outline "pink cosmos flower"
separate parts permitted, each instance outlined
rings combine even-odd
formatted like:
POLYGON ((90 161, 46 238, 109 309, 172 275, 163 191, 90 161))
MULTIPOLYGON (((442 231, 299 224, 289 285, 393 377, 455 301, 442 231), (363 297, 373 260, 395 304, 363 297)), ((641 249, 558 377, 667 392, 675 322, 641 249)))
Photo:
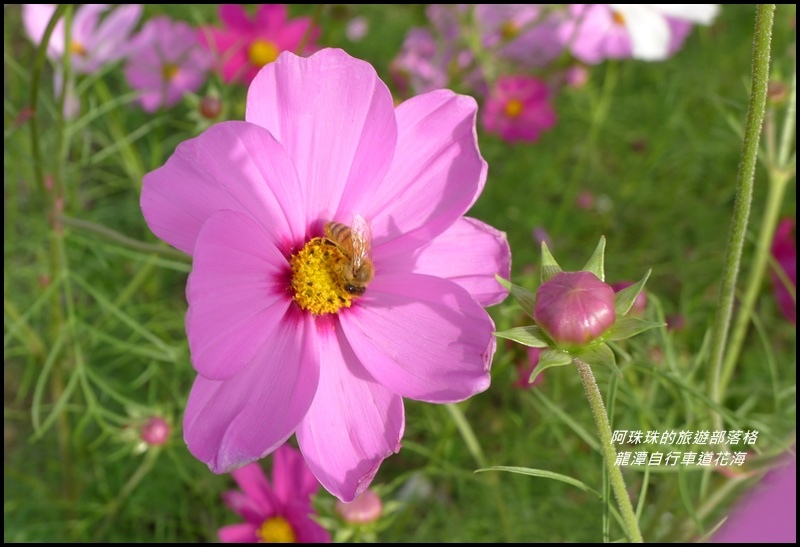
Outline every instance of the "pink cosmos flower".
POLYGON ((311 503, 311 498, 319 488, 319 484, 305 463, 301 454, 290 445, 283 445, 274 452, 271 485, 259 464, 253 463, 236 470, 231 474, 242 491, 229 491, 223 494, 223 500, 230 509, 246 520, 242 523, 224 526, 217 531, 220 541, 226 543, 331 543, 330 534, 310 517, 314 513, 311 503))
MULTIPOLYGON (((70 65, 72 73, 85 74, 92 73, 104 65, 123 58, 131 52, 130 35, 141 16, 142 6, 138 4, 122 5, 113 10, 100 22, 100 15, 109 10, 109 4, 84 4, 76 9, 70 30, 70 41, 67 45, 63 18, 58 22, 51 35, 46 53, 56 66, 54 73, 54 85, 56 96, 61 96, 64 77, 61 65, 66 50, 70 52, 70 65)), ((22 21, 27 34, 33 43, 38 45, 42 41, 46 28, 56 9, 55 4, 22 4, 22 21)), ((70 77, 65 90, 64 116, 70 118, 75 117, 79 111, 79 100, 74 93, 74 82, 70 77)))
POLYGON ((524 67, 544 67, 557 58, 565 48, 559 37, 559 29, 563 19, 561 11, 546 12, 546 5, 530 4, 475 4, 475 21, 479 25, 483 39, 483 45, 488 48, 497 48, 497 55, 502 58, 512 60, 524 67))
POLYGON ((335 507, 337 512, 346 522, 359 525, 372 523, 379 519, 383 510, 383 505, 380 497, 373 489, 367 489, 360 494, 356 499, 348 503, 337 501, 335 507))
POLYGON ((709 25, 719 12, 719 5, 713 4, 651 5, 639 4, 573 4, 569 6, 572 18, 563 24, 559 32, 563 43, 570 48, 574 56, 586 63, 595 64, 605 59, 635 58, 650 61, 664 60, 675 53, 680 47, 691 29, 692 23, 709 25))
POLYGON ((219 474, 268 455, 295 433, 306 463, 325 488, 344 501, 351 501, 369 485, 383 459, 399 449, 404 427, 403 397, 438 403, 460 401, 486 389, 494 350, 493 323, 483 307, 500 302, 507 293, 493 277, 510 273, 510 253, 504 234, 475 219, 462 217, 483 190, 487 167, 477 148, 475 121, 477 107, 474 99, 443 89, 412 98, 395 108, 389 91, 371 66, 336 49, 325 49, 306 59, 287 52, 261 70, 248 90, 246 121, 224 121, 179 146, 164 166, 145 176, 140 204, 147 223, 157 236, 194 257, 187 288, 188 310, 186 324, 192 361, 198 375, 188 400, 183 431, 191 452, 219 474), (328 220, 353 227, 349 248, 322 238, 328 220), (362 265, 370 262, 375 277, 355 279, 353 256, 362 265), (364 291, 350 285, 348 271, 364 291), (366 251, 371 231, 371 255, 366 251))
MULTIPOLYGON (((784 218, 779 224, 772 242, 772 255, 791 283, 796 289, 796 255, 795 222, 793 218, 784 218)), ((773 270, 771 274, 775 298, 782 313, 792 324, 796 324, 796 300, 779 275, 773 270)))
POLYGON ((173 22, 169 17, 157 17, 150 20, 134 39, 135 51, 130 57, 125 69, 125 76, 130 86, 141 92, 139 101, 145 111, 153 112, 162 106, 171 107, 180 101, 184 94, 198 90, 204 81, 211 62, 206 51, 199 47, 196 30, 186 23, 179 21, 173 22))
POLYGON ((276 60, 282 51, 295 51, 305 42, 306 51, 313 51, 320 31, 307 16, 289 20, 287 6, 283 4, 265 4, 259 5, 252 19, 243 6, 236 4, 221 4, 219 8, 219 16, 225 28, 200 27, 200 41, 219 59, 221 75, 226 83, 239 82, 249 84, 263 66, 276 60))
POLYGON ((555 126, 556 114, 549 101, 550 91, 545 83, 533 76, 501 76, 486 100, 482 114, 482 122, 485 130, 498 135, 509 142, 525 141, 532 142, 538 140, 540 133, 555 126))

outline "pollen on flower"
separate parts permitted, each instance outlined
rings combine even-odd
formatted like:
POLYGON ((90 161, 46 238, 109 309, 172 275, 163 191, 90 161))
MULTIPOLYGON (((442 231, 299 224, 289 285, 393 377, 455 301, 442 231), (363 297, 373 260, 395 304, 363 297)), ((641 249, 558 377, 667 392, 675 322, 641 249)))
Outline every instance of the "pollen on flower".
POLYGON ((501 27, 500 31, 501 35, 505 40, 509 40, 516 37, 519 33, 519 26, 513 21, 506 21, 501 27))
POLYGON ((296 537, 293 528, 285 518, 277 516, 266 519, 256 532, 261 542, 268 543, 296 543, 296 537))
POLYGON ((626 22, 624 15, 616 11, 612 11, 612 19, 614 23, 620 26, 625 26, 626 22))
POLYGON ((324 238, 318 237, 311 240, 297 253, 293 255, 290 261, 292 276, 291 284, 294 292, 293 300, 302 308, 316 315, 335 313, 343 307, 347 308, 351 306, 353 295, 345 291, 341 272, 350 265, 349 259, 336 245, 332 244, 324 238))
POLYGON ((179 69, 177 65, 173 63, 164 63, 161 68, 162 76, 165 81, 171 81, 176 75, 179 69))
POLYGON ((521 101, 517 99, 511 99, 506 103, 505 108, 505 114, 510 118, 516 118, 521 114, 523 109, 523 105, 521 101))
POLYGON ((88 53, 84 46, 79 42, 75 41, 71 41, 69 47, 70 53, 84 57, 87 56, 88 53))
POLYGON ((258 67, 261 67, 276 60, 280 52, 275 44, 270 41, 264 40, 259 38, 253 41, 248 48, 248 58, 252 64, 258 67))

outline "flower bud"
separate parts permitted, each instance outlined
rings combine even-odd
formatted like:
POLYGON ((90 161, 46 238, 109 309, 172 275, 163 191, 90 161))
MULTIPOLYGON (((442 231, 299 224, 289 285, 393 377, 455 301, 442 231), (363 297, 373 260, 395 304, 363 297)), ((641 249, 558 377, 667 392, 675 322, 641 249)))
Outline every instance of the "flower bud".
POLYGON ((170 425, 162 418, 154 416, 147 420, 147 422, 141 427, 140 434, 142 440, 149 446, 155 446, 162 445, 168 440, 170 433, 170 425))
POLYGON ((222 100, 218 97, 207 95, 201 99, 198 109, 202 117, 208 120, 213 120, 219 117, 222 112, 222 100))
POLYGON ((534 311, 534 320, 553 340, 559 346, 579 346, 587 344, 604 334, 616 321, 615 302, 615 292, 609 285, 603 282, 593 273, 585 271, 576 272, 559 272, 537 289, 534 311))
POLYGON ((336 510, 345 521, 352 524, 367 524, 375 521, 382 515, 382 502, 379 496, 371 489, 367 489, 354 500, 349 503, 338 501, 336 504, 336 510))

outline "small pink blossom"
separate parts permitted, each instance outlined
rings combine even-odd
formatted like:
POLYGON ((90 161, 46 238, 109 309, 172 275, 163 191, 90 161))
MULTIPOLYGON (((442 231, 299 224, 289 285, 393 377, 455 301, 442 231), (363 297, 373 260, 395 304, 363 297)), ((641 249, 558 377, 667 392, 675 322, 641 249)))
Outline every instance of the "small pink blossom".
POLYGON ((574 346, 582 346, 600 337, 614 325, 616 319, 614 290, 592 273, 587 271, 559 272, 537 289, 534 311, 534 318, 538 326, 546 332, 557 345, 574 346))
POLYGON ((359 42, 366 36, 369 30, 369 23, 366 17, 362 16, 356 16, 349 21, 346 26, 346 35, 349 40, 353 42, 359 42))
POLYGON ((310 499, 318 490, 319 484, 298 451, 289 445, 283 445, 274 452, 271 484, 258 463, 252 463, 231 473, 242 491, 229 491, 223 494, 223 500, 229 508, 243 518, 246 522, 224 526, 217 531, 220 541, 226 543, 331 543, 330 534, 310 517, 314 514, 310 499))
POLYGON ((170 425, 162 418, 155 416, 148 419, 141 428, 140 433, 141 440, 150 446, 154 446, 163 445, 168 440, 170 433, 170 425))
POLYGON ((306 51, 313 51, 320 31, 307 16, 289 19, 287 6, 283 4, 262 4, 257 7, 254 15, 250 17, 244 7, 238 4, 221 4, 219 8, 219 16, 223 24, 223 28, 205 26, 200 29, 200 40, 218 60, 219 69, 225 83, 238 82, 249 84, 263 66, 276 60, 281 52, 288 51, 299 53, 297 49, 303 44, 306 51))
POLYGON ((139 101, 145 111, 153 112, 160 107, 170 107, 178 103, 186 93, 197 91, 205 80, 211 61, 206 51, 199 47, 196 30, 184 22, 170 20, 167 16, 152 18, 134 39, 135 51, 130 57, 125 69, 125 76, 130 86, 140 92, 139 101))
POLYGON ((510 253, 504 234, 480 221, 463 216, 482 192, 488 168, 478 149, 475 126, 477 104, 473 98, 442 89, 415 97, 395 107, 390 92, 371 66, 337 49, 324 49, 305 59, 287 52, 261 70, 248 89, 246 121, 226 121, 179 145, 165 165, 144 176, 140 205, 148 225, 157 236, 194 257, 186 293, 189 306, 185 322, 192 363, 197 373, 184 416, 184 435, 190 451, 217 473, 227 472, 267 455, 295 434, 304 458, 323 486, 343 501, 351 501, 368 487, 384 459, 399 449, 404 427, 403 397, 437 403, 461 401, 488 388, 495 345, 492 319, 483 307, 500 302, 507 294, 494 275, 509 277, 510 253), (345 258, 337 246, 325 245, 323 226, 331 220, 371 232, 372 279, 364 282, 361 296, 352 296, 341 282, 342 266, 332 265, 330 256, 345 258))
POLYGON ((375 521, 379 519, 382 513, 383 507, 381 499, 372 489, 367 489, 351 502, 347 503, 340 501, 336 501, 336 510, 345 521, 352 524, 367 524, 375 521))
POLYGON ((539 79, 529 76, 504 76, 499 78, 487 99, 482 112, 482 125, 487 132, 497 134, 506 141, 513 142, 521 141, 534 142, 538 139, 542 131, 552 128, 556 122, 556 114, 550 102, 550 91, 547 85, 539 79))
MULTIPOLYGON (((788 279, 792 287, 796 289, 796 253, 795 222, 794 218, 785 218, 779 223, 773 240, 771 252, 773 257, 788 279)), ((792 324, 796 324, 796 301, 795 297, 778 274, 773 270, 771 274, 775 298, 781 312, 792 324)))

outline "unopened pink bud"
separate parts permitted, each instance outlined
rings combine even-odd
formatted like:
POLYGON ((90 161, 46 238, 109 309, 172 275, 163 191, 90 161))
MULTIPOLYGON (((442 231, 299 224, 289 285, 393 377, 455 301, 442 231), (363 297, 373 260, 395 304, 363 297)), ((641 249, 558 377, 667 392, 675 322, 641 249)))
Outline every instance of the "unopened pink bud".
POLYGON ((367 524, 375 521, 382 515, 382 502, 379 496, 371 489, 367 489, 359 495, 356 499, 349 503, 337 501, 336 506, 336 510, 344 520, 352 524, 367 524))
POLYGON ((558 345, 579 346, 584 345, 600 337, 614 324, 616 317, 614 305, 615 293, 611 286, 601 281, 595 274, 585 271, 577 272, 560 272, 541 285, 537 291, 534 312, 535 321, 553 340, 558 345))
POLYGON ((152 417, 141 427, 141 439, 147 444, 151 446, 156 446, 164 444, 168 440, 170 433, 170 426, 163 418, 157 417, 152 417))

